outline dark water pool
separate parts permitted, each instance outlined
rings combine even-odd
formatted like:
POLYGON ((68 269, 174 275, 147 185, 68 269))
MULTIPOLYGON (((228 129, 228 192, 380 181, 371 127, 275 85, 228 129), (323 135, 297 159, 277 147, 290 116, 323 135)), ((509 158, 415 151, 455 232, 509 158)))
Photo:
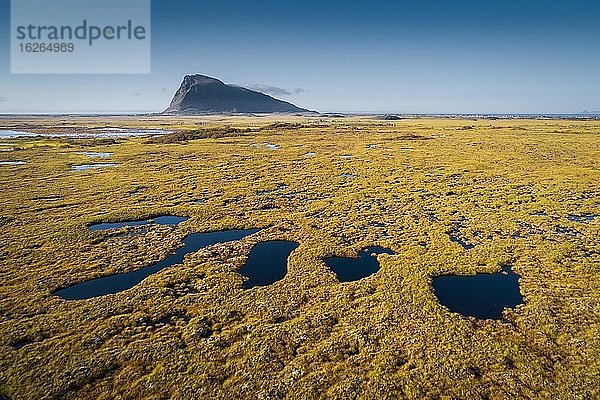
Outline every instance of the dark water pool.
POLYGON ((108 223, 101 223, 90 225, 89 229, 93 231, 112 229, 120 228, 126 226, 136 226, 156 224, 159 225, 176 226, 181 223, 186 221, 190 218, 184 217, 172 216, 169 215, 165 216, 161 216, 144 220, 139 220, 127 221, 108 223))
POLYGON ((342 282, 356 281, 369 276, 375 273, 379 270, 380 266, 376 256, 380 254, 394 254, 391 250, 378 246, 369 247, 360 251, 358 258, 336 257, 328 258, 324 260, 325 264, 337 275, 339 281, 342 282))
POLYGON ((216 244, 239 240, 243 238, 259 231, 259 229, 249 229, 245 230, 231 230, 205 233, 189 234, 183 241, 184 245, 176 250, 176 252, 165 259, 147 267, 133 271, 95 279, 77 284, 58 291, 53 293, 66 300, 77 300, 86 299, 119 292, 126 290, 134 286, 147 277, 167 267, 177 264, 182 264, 185 256, 190 253, 195 252, 202 248, 216 244))
POLYGON ((287 261, 289 256, 299 245, 298 243, 289 241, 270 241, 259 243, 253 247, 246 262, 238 272, 248 278, 241 286, 245 289, 249 289, 258 286, 268 286, 284 278, 287 273, 287 261))
POLYGON ((432 283, 435 293, 440 303, 452 311, 467 316, 471 316, 481 319, 502 319, 502 312, 504 308, 512 308, 524 302, 519 289, 518 276, 510 267, 504 267, 501 273, 491 274, 479 274, 472 276, 462 276, 452 275, 433 278, 432 283))
POLYGON ((18 350, 22 349, 24 347, 33 343, 34 343, 34 341, 27 339, 22 339, 12 344, 13 349, 18 350))

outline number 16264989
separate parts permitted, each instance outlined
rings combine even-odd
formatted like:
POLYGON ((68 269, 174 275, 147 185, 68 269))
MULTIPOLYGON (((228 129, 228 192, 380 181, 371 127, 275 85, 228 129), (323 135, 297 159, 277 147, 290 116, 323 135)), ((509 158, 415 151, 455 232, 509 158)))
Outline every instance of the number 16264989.
POLYGON ((20 52, 25 53, 70 53, 74 51, 75 47, 73 43, 42 43, 35 42, 31 43, 20 43, 19 46, 20 52))

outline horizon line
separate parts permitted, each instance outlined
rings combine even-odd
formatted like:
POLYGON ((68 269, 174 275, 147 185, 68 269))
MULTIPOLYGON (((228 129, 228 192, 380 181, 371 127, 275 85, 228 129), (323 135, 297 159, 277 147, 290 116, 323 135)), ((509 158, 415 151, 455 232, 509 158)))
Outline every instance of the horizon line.
MULTIPOLYGON (((387 115, 400 116, 483 116, 491 117, 498 116, 526 116, 533 117, 537 116, 541 117, 546 116, 581 116, 600 117, 600 111, 582 112, 472 112, 407 112, 385 111, 314 111, 305 114, 314 114, 326 116, 330 114, 338 114, 350 116, 383 116, 387 115)), ((101 110, 99 111, 51 111, 29 112, 0 112, 0 117, 23 116, 63 116, 67 115, 80 116, 125 116, 156 115, 192 117, 212 116, 214 115, 221 116, 225 115, 236 116, 266 116, 270 115, 295 116, 304 114, 300 112, 296 113, 211 113, 192 115, 163 114, 163 111, 130 110, 126 111, 101 110)))

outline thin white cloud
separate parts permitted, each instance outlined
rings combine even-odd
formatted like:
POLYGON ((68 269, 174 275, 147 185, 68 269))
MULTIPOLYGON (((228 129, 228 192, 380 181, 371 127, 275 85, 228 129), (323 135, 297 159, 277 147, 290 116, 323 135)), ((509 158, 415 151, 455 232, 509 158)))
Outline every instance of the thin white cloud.
POLYGON ((245 85, 246 88, 257 91, 267 94, 269 94, 277 96, 287 96, 291 95, 291 92, 287 89, 274 86, 258 84, 253 84, 255 85, 245 85))
POLYGON ((275 86, 260 84, 249 84, 247 85, 238 85, 240 86, 252 90, 275 96, 289 96, 293 94, 297 94, 306 92, 306 90, 301 88, 292 89, 292 90, 275 86))

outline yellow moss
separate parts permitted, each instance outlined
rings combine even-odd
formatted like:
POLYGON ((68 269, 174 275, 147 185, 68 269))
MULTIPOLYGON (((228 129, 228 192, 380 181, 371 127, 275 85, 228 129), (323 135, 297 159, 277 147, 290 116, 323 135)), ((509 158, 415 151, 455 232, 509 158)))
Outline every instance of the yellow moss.
POLYGON ((588 398, 599 398, 600 358, 599 219, 583 222, 568 220, 569 215, 600 215, 600 125, 599 121, 414 119, 383 121, 370 118, 270 117, 154 117, 0 119, 0 126, 43 132, 113 127, 218 132, 217 137, 166 144, 138 137, 108 141, 51 139, 10 140, 16 150, 0 154, 0 161, 24 160, 26 165, 0 167, 0 277, 0 394, 18 398, 317 398, 588 398), (495 272, 510 264, 520 276, 525 304, 505 313, 505 321, 477 321, 451 312, 439 304, 430 285, 433 275, 495 272), (188 233, 251 227, 265 228, 258 234, 228 245, 217 245, 187 256, 184 264, 165 269, 127 291, 95 299, 67 302, 51 294, 57 289, 92 278, 138 269, 168 255, 188 233), (301 245, 290 257, 287 278, 269 286, 244 291, 238 272, 254 243, 266 240, 295 240, 301 245), (321 260, 332 255, 352 256, 368 245, 391 247, 397 255, 380 255, 381 271, 358 282, 339 283, 321 260), (135 231, 139 235, 121 238, 87 229, 90 223, 145 218, 164 213, 191 217, 178 227, 121 228, 120 233, 135 231), (111 152, 117 167, 73 173, 71 166, 96 162, 77 151, 111 152), (455 230, 475 248, 467 251, 448 237, 455 230), (17 351, 11 346, 20 341, 32 342, 17 351), (263 143, 275 144, 280 148, 271 151, 263 143))

